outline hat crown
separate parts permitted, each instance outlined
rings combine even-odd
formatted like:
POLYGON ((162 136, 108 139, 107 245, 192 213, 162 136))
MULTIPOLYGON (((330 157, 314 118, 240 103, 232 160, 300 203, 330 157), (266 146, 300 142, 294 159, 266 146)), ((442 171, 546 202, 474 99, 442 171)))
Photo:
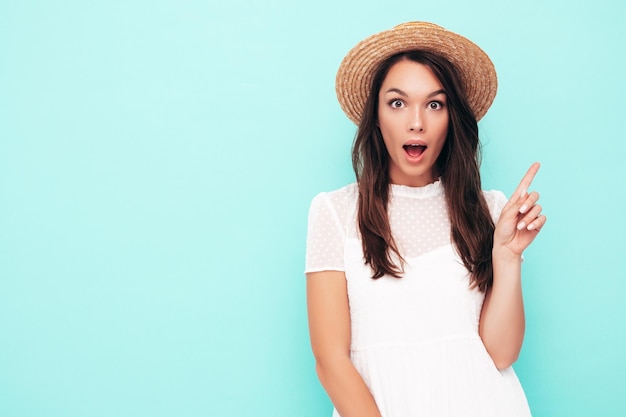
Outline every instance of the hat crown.
POLYGON ((421 21, 410 21, 412 22, 407 22, 399 24, 393 27, 393 30, 399 29, 420 28, 429 28, 444 29, 444 28, 440 26, 433 23, 421 21))

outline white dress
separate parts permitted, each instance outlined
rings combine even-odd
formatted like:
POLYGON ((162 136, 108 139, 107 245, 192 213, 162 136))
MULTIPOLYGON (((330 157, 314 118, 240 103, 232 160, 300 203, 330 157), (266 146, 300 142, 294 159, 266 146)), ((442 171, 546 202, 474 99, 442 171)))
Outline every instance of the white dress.
MULTIPOLYGON (((309 215, 306 260, 306 272, 330 270, 345 271, 347 282, 352 332, 351 347, 351 360, 369 388, 383 417, 529 417, 530 413, 524 393, 513 369, 497 370, 477 333, 484 293, 469 287, 469 276, 450 239, 450 226, 446 211, 443 187, 439 181, 420 188, 392 185, 388 210, 392 233, 406 262, 403 278, 385 276, 374 281, 370 267, 364 265, 362 249, 356 224, 357 186, 352 184, 330 193, 321 193, 313 199, 309 215)), ((507 199, 500 191, 483 192, 495 222, 507 199)), ((340 417, 336 409, 332 417, 340 417)))

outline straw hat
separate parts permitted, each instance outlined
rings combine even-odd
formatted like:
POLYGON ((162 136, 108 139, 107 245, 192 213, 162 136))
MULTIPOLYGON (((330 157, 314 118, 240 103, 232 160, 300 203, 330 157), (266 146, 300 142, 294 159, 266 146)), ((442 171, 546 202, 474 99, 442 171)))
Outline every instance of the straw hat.
POLYGON ((478 121, 483 117, 495 98, 497 87, 497 78, 493 63, 482 49, 468 39, 434 24, 426 22, 408 22, 371 36, 358 43, 344 58, 338 70, 336 78, 336 92, 341 107, 351 121, 358 125, 368 96, 375 70, 384 60, 398 53, 415 50, 424 50, 444 57, 457 68, 465 89, 465 95, 478 121))

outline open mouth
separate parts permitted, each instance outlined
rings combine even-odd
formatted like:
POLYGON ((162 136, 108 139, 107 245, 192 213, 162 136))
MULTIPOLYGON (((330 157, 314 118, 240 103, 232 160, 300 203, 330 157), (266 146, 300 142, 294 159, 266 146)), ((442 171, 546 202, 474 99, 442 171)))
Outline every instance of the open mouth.
POLYGON ((407 154, 411 157, 418 157, 425 151, 427 147, 423 145, 417 144, 406 144, 408 145, 403 145, 403 148, 407 154))

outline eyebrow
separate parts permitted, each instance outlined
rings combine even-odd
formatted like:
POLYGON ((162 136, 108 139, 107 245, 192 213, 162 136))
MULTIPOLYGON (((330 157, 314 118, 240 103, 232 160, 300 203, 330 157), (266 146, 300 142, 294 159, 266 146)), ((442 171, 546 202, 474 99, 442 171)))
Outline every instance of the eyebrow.
MULTIPOLYGON (((408 94, 401 90, 397 88, 390 88, 384 93, 387 94, 391 92, 394 92, 404 97, 408 97, 408 94)), ((440 89, 435 91, 428 94, 427 98, 431 98, 440 94, 446 94, 446 93, 444 89, 440 89)))

